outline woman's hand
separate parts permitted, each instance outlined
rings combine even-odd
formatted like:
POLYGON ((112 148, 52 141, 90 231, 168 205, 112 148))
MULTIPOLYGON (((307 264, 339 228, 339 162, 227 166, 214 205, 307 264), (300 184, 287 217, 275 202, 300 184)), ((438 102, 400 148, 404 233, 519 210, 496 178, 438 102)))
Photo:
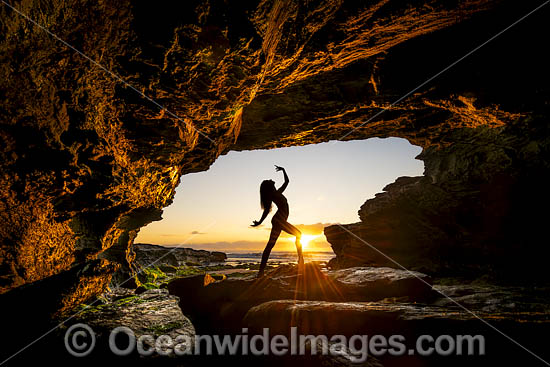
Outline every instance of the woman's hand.
POLYGON ((254 227, 259 226, 261 223, 258 221, 254 220, 252 225, 250 226, 254 227))
POLYGON ((284 180, 285 180, 283 184, 277 191, 278 193, 282 194, 288 185, 289 181, 288 175, 283 167, 275 165, 276 171, 282 171, 284 176, 284 180))

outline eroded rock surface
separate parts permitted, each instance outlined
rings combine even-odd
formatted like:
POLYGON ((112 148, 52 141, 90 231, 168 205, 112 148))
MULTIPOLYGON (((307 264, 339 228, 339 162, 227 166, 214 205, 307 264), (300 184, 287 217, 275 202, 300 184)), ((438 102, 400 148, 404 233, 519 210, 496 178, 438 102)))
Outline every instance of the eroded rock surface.
MULTIPOLYGON (((351 337, 360 335, 370 340, 374 337, 384 337, 382 344, 388 347, 396 345, 387 342, 398 335, 406 353, 391 354, 386 351, 376 356, 384 366, 397 366, 408 365, 431 366, 448 365, 457 366, 466 363, 477 366, 483 366, 487 364, 506 365, 519 364, 527 359, 534 361, 538 358, 548 359, 548 351, 545 344, 536 336, 539 332, 544 334, 550 325, 549 313, 546 306, 539 303, 537 308, 528 304, 533 296, 523 290, 517 291, 485 285, 483 294, 476 293, 481 289, 471 286, 469 290, 461 289, 469 295, 455 300, 467 307, 462 308, 444 297, 432 304, 397 302, 388 300, 381 302, 339 302, 288 300, 276 300, 261 304, 250 309, 242 322, 254 333, 261 334, 265 327, 273 334, 291 335, 291 327, 295 327, 298 335, 332 336, 339 335, 351 337), (476 337, 483 345, 484 355, 479 355, 479 349, 472 353, 478 357, 466 357, 466 352, 441 356, 434 353, 428 357, 418 355, 415 345, 421 336, 454 338, 455 348, 459 343, 458 336, 476 337), (518 347, 513 341, 525 343, 536 356, 526 355, 524 348, 518 347), (508 304, 501 304, 512 298, 528 302, 519 303, 512 307, 508 304), (492 303, 488 308, 487 301, 492 303)), ((543 290, 538 290, 538 297, 547 298, 547 293, 543 290)), ((466 344, 462 344, 463 351, 467 348, 466 344)))
POLYGON ((189 316, 199 329, 223 328, 233 332, 241 327, 241 320, 251 307, 273 300, 312 300, 341 302, 348 301, 369 301, 395 297, 403 300, 414 301, 430 299, 435 296, 429 284, 430 279, 424 274, 417 273, 413 275, 406 272, 388 268, 354 268, 333 272, 323 273, 319 266, 313 263, 306 263, 305 269, 300 269, 294 265, 283 265, 268 272, 266 277, 256 279, 255 274, 241 277, 231 277, 216 281, 210 275, 202 275, 172 280, 168 285, 169 292, 181 298, 180 305, 184 313, 189 316), (194 297, 185 297, 192 294, 194 297))
POLYGON ((326 274, 336 281, 337 286, 345 299, 349 301, 356 300, 374 300, 395 297, 406 297, 411 300, 423 299, 430 296, 432 292, 432 281, 430 277, 422 273, 382 267, 355 267, 334 271, 330 271, 326 274))
MULTIPOLYGON (((161 335, 168 335, 174 339, 179 335, 186 335, 194 339, 195 329, 191 322, 182 312, 178 305, 179 298, 169 295, 167 289, 154 289, 136 295, 133 291, 122 288, 118 288, 105 293, 100 299, 89 306, 84 305, 77 312, 68 325, 80 322, 86 323, 101 337, 106 341, 111 331, 117 327, 124 326, 130 328, 138 339, 141 335, 150 335, 155 338, 161 335)), ((146 344, 146 348, 154 348, 154 344, 146 344)))

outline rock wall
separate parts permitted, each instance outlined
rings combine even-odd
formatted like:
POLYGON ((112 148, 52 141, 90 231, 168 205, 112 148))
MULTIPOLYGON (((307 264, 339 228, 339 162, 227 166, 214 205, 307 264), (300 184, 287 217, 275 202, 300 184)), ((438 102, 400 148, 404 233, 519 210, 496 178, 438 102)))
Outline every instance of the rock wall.
MULTIPOLYGON (((93 268, 104 282, 71 296, 61 290, 78 288, 80 278, 68 276, 75 284, 49 288, 67 308, 102 291, 116 267, 131 273, 134 254, 130 247, 140 227, 161 218, 162 208, 170 204, 182 174, 206 170, 219 155, 227 151, 300 145, 338 139, 399 136, 423 147, 426 167, 436 166, 452 148, 454 132, 468 134, 505 128, 513 122, 533 118, 545 127, 548 96, 548 57, 540 45, 541 26, 549 14, 545 8, 396 105, 391 103, 529 11, 534 4, 473 0, 450 3, 438 0, 419 3, 412 1, 253 1, 231 4, 221 1, 152 2, 63 0, 48 4, 37 0, 12 1, 12 5, 126 81, 132 88, 66 46, 3 4, 0 8, 0 94, 2 101, 0 109, 0 193, 0 290, 4 292, 60 275, 99 259, 112 265, 93 268), (385 107, 387 111, 372 120, 368 119, 385 107)), ((428 167, 428 177, 446 171, 428 167)))
POLYGON ((550 183, 548 177, 550 149, 549 131, 546 119, 542 117, 517 121, 503 128, 491 129, 484 127, 468 130, 458 130, 448 136, 449 145, 444 148, 427 148, 419 156, 425 163, 425 175, 421 177, 400 177, 372 199, 367 200, 359 209, 360 223, 325 228, 325 234, 338 257, 331 264, 335 267, 347 267, 362 264, 395 266, 403 266, 439 275, 474 277, 485 275, 495 276, 502 280, 547 282, 549 278, 539 272, 545 266, 549 252, 542 244, 546 242, 545 223, 546 217, 540 212, 550 205, 550 196, 547 190, 550 183), (390 260, 376 251, 382 251, 395 261, 390 260))

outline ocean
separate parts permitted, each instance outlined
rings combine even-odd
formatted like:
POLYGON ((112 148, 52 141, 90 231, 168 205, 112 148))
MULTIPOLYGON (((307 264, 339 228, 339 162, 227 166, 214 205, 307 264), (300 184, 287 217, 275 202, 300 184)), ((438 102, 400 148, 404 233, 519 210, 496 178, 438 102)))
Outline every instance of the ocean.
MULTIPOLYGON (((250 263, 260 263, 262 254, 262 252, 228 252, 226 263, 230 265, 236 265, 250 263)), ((293 264, 297 263, 297 255, 295 251, 272 251, 269 258, 269 263, 273 265, 278 264, 278 265, 285 264, 293 264)), ((323 262, 327 262, 336 256, 333 252, 304 252, 304 260, 307 262, 316 261, 323 262)))

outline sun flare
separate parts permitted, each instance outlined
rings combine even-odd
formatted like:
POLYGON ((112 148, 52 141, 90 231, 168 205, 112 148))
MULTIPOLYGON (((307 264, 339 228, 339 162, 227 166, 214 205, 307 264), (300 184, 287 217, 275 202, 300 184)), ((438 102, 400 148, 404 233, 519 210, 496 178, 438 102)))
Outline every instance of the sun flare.
POLYGON ((307 250, 308 248, 308 246, 312 240, 313 240, 320 236, 318 235, 302 235, 301 240, 302 248, 303 250, 307 250))

